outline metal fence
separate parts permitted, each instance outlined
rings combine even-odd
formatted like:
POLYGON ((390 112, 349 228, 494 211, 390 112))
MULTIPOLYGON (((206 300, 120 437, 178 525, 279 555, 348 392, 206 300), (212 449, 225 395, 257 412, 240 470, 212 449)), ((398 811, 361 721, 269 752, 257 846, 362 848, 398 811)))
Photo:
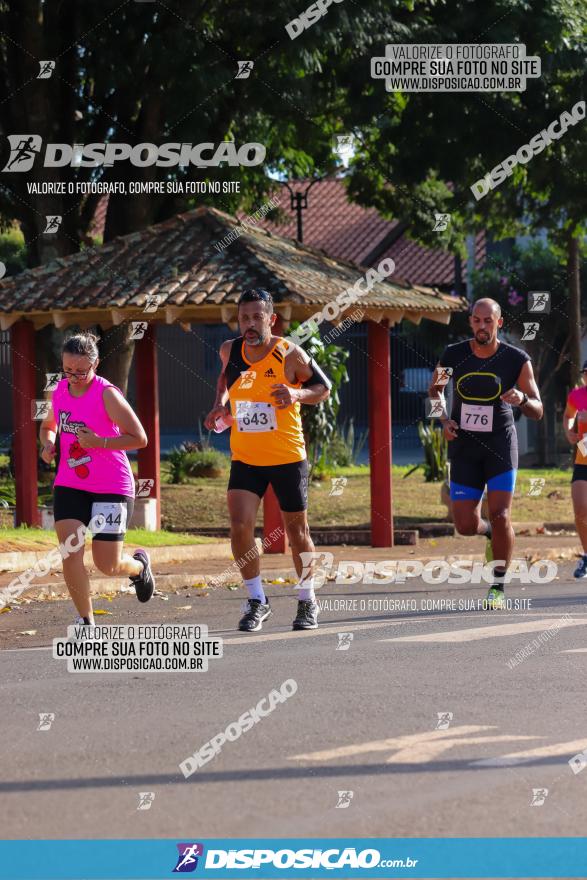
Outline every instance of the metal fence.
MULTIPOLYGON (((193 325, 188 333, 176 325, 159 325, 157 329, 160 418, 163 450, 185 439, 198 437, 198 425, 212 406, 220 366, 219 349, 222 341, 237 335, 222 325, 193 325)), ((394 451, 419 448, 416 423, 424 414, 424 401, 429 378, 434 365, 434 356, 395 328, 391 332, 391 367, 393 437, 394 451)), ((368 406, 367 385, 368 375, 367 330, 366 325, 355 325, 333 341, 349 350, 348 369, 350 380, 341 387, 340 423, 353 419, 356 431, 361 432, 368 428, 368 406)), ((9 338, 9 332, 1 332, 0 337, 0 430, 5 437, 12 431, 12 385, 9 338)), ((129 377, 128 398, 135 403, 134 364, 129 377)), ((324 333, 331 329, 329 325, 324 325, 324 333)), ((221 434, 220 445, 227 439, 221 434)))
POLYGON ((12 408, 13 404, 12 393, 12 372, 11 359, 10 336, 9 331, 0 331, 0 447, 4 447, 10 444, 10 440, 9 436, 12 431, 12 408))
MULTIPOLYGON (((220 363, 218 352, 222 341, 235 335, 222 325, 194 325, 191 332, 186 333, 176 326, 163 326, 158 329, 158 344, 160 399, 160 420, 163 445, 177 442, 184 437, 197 437, 197 425, 213 404, 220 363)), ((406 450, 419 448, 417 421, 424 417, 424 399, 435 361, 432 353, 414 343, 412 339, 398 332, 391 331, 391 366, 393 441, 395 450, 406 450)), ((352 418, 357 432, 367 431, 369 403, 367 393, 368 367, 367 342, 367 328, 362 324, 348 330, 334 341, 349 350, 348 369, 350 380, 341 387, 340 424, 352 418)))

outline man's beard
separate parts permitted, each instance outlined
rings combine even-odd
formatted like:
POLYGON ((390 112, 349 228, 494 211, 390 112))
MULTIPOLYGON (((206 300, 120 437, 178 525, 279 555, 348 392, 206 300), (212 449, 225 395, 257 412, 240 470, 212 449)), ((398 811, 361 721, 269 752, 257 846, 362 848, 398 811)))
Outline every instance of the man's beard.
POLYGON ((245 339, 247 344, 253 346, 257 346, 262 345, 266 341, 266 337, 264 336, 262 331, 247 331, 245 335, 245 339), (249 332, 256 334, 253 336, 248 335, 249 332))
POLYGON ((480 331, 474 335, 477 342, 481 345, 487 345, 491 340, 491 335, 486 332, 488 331, 480 331))

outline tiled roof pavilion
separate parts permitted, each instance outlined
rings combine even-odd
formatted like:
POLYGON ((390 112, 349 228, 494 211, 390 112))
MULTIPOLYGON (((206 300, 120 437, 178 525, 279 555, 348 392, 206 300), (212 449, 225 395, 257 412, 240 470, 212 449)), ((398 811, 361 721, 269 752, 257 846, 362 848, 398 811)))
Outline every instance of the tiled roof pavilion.
MULTIPOLYGON (((60 327, 75 324, 86 326, 97 323, 107 326, 142 316, 147 295, 160 295, 158 312, 148 314, 148 321, 214 323, 228 322, 236 316, 236 302, 243 287, 263 286, 272 292, 284 321, 306 319, 363 276, 365 269, 349 262, 332 259, 323 252, 251 225, 234 242, 219 250, 214 246, 239 225, 237 219, 207 206, 174 217, 164 222, 24 272, 0 282, 0 329, 6 329, 21 317, 31 321, 36 330, 51 322, 60 327)), ((405 318, 418 323, 423 317, 447 324, 452 313, 464 309, 465 301, 423 286, 410 285, 393 275, 378 284, 359 301, 367 319, 386 320, 393 324, 405 318)))
MULTIPOLYGON (((278 316, 273 332, 282 334, 291 320, 304 320, 328 304, 363 276, 365 268, 328 257, 325 253, 258 228, 248 228, 225 249, 215 247, 239 224, 236 219, 211 208, 200 208, 143 230, 0 281, 0 328, 10 329, 13 361, 14 455, 18 523, 39 524, 37 489, 37 425, 32 416, 36 374, 35 331, 50 323, 63 327, 74 324, 111 326, 138 319, 149 322, 147 332, 135 345, 136 410, 149 438, 148 446, 138 451, 138 477, 154 481, 148 503, 153 506, 155 527, 160 528, 160 455, 156 323, 235 323, 238 297, 244 287, 264 286, 274 294, 278 316), (144 313, 147 296, 160 295, 157 311, 144 313)), ((391 470, 391 437, 390 326, 406 318, 418 324, 422 317, 448 324, 452 313, 466 309, 466 301, 423 287, 405 284, 393 274, 358 300, 368 328, 368 363, 369 429, 371 499, 371 541, 374 546, 393 546, 393 524, 391 470)), ((274 494, 265 494, 264 535, 276 532, 283 522, 274 494)), ((286 545, 284 533, 272 546, 273 552, 284 552, 286 545)))

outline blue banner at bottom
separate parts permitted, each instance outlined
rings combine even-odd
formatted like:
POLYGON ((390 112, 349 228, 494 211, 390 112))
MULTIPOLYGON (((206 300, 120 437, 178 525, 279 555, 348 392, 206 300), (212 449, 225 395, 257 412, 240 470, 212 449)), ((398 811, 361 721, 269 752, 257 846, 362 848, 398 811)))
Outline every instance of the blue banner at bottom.
POLYGON ((104 840, 34 840, 0 841, 0 880, 166 880, 181 874, 195 878, 322 878, 454 878, 587 878, 587 838, 426 838, 288 839, 258 838, 254 839, 104 840))

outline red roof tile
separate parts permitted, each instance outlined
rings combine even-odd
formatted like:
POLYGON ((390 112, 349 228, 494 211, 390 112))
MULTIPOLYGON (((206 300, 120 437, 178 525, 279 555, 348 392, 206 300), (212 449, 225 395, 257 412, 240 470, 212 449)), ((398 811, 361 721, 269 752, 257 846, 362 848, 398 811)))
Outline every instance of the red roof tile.
MULTIPOLYGON (((378 257, 378 261, 386 257, 391 257, 396 264, 396 273, 409 284, 423 284, 431 286, 453 286, 455 282, 455 274, 454 255, 442 250, 434 250, 424 247, 403 235, 378 257)), ((482 267, 486 260, 486 234, 482 232, 475 237, 475 269, 482 267)), ((466 281, 468 268, 466 258, 462 262, 462 280, 466 281)))

